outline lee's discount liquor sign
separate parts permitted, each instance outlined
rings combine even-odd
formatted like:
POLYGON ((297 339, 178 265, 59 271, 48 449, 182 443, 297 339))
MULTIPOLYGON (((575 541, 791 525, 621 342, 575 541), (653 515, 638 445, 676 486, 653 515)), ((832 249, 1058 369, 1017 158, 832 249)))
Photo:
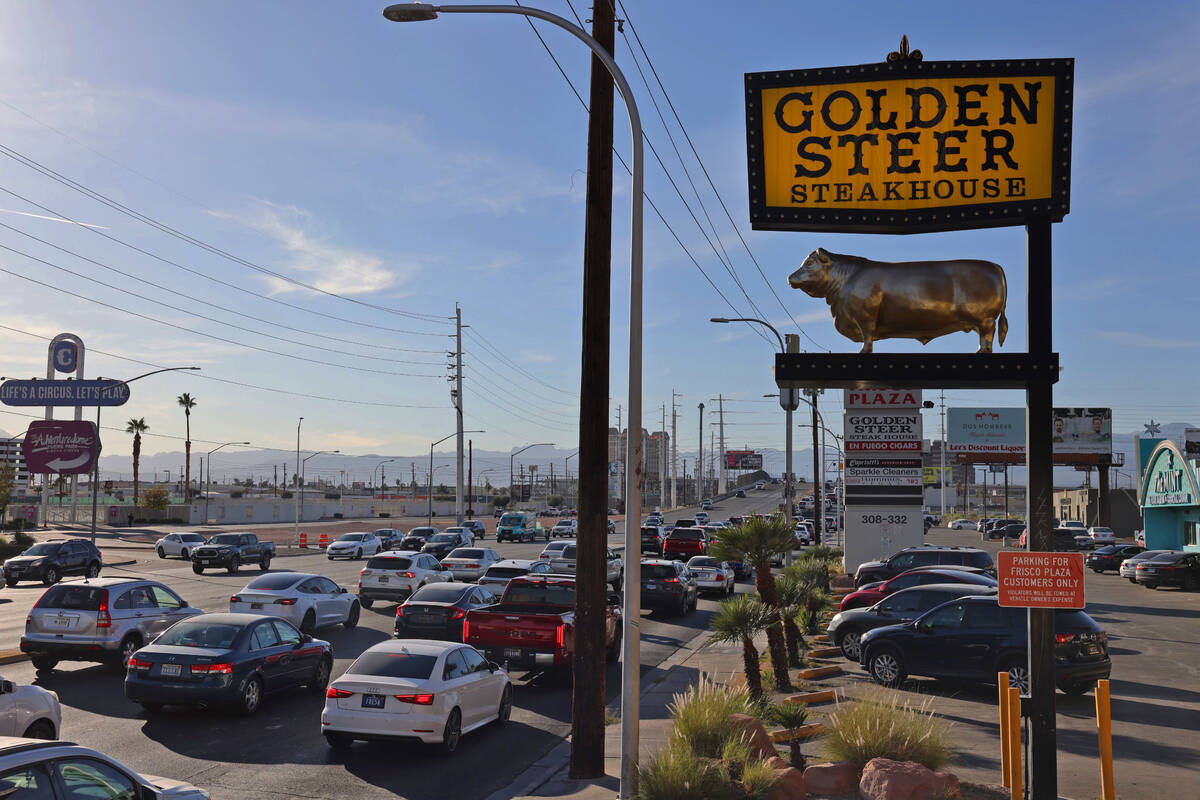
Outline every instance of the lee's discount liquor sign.
POLYGON ((927 62, 908 61, 840 67, 745 74, 750 215, 753 229, 904 233, 1024 224, 1029 218, 1043 216, 1059 222, 1069 211, 1070 154, 1074 63, 1070 58, 1014 61, 927 62))
POLYGON ((1000 606, 1066 609, 1081 609, 1085 607, 1084 588, 1084 557, 1082 553, 1000 551, 997 555, 997 576, 999 584, 998 602, 1000 606))

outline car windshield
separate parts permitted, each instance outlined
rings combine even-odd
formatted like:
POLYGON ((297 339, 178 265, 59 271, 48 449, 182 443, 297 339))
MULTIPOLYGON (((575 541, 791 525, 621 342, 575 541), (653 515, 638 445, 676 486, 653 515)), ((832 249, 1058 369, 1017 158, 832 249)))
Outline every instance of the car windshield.
POLYGON ((1095 533, 1108 534, 1113 532, 1110 528, 1104 527, 1094 527, 1091 532, 1095 533))
POLYGON ((574 520, 560 520, 556 525, 556 527, 561 526, 569 527, 574 524, 574 520))
POLYGON ((212 537, 209 541, 210 544, 220 545, 223 544, 229 544, 234 545, 238 544, 240 538, 240 534, 219 534, 212 537))
POLYGON ((32 546, 21 555, 30 556, 51 556, 57 553, 61 545, 60 543, 41 543, 32 546))
POLYGON ((499 524, 505 526, 510 526, 523 525, 524 521, 524 516, 519 514, 506 514, 502 516, 499 524))
POLYGON ((521 567, 503 567, 495 566, 488 569, 485 574, 485 578, 501 578, 508 579, 522 575, 528 574, 529 569, 521 567))
POLYGON ((179 541, 191 543, 192 542, 201 542, 205 541, 203 536, 196 534, 179 534, 179 541))
POLYGON ((361 541, 365 538, 365 534, 357 533, 349 533, 343 535, 339 537, 337 541, 361 541))
POLYGON ((426 538, 438 533, 438 529, 431 527, 419 527, 412 529, 409 533, 410 536, 417 536, 426 538))
POLYGON ((436 584, 429 584, 419 589, 410 597, 409 602, 454 603, 461 599, 464 594, 472 589, 472 586, 451 586, 436 584))
POLYGON ((247 586, 246 589, 275 591, 289 588, 305 578, 307 576, 299 575, 292 573, 269 573, 253 579, 247 586))
POLYGON ((383 537, 390 536, 395 532, 391 529, 378 529, 373 532, 375 536, 383 537))
POLYGON ((641 574, 643 579, 648 579, 672 577, 676 577, 676 571, 674 566, 669 564, 651 564, 643 563, 641 566, 641 574))
POLYGON ((39 608, 98 611, 105 590, 98 587, 70 584, 58 584, 48 589, 35 606, 39 608))
POLYGON ((347 674, 351 674, 394 678, 423 680, 429 679, 437 661, 437 655, 419 654, 404 652, 369 652, 358 657, 347 670, 347 674))
POLYGON ((462 527, 450 527, 446 529, 445 533, 462 533, 466 531, 466 529, 462 527))
POLYGON ((411 566, 412 562, 410 558, 393 556, 377 556, 369 559, 366 565, 366 569, 391 570, 406 570, 411 566))
POLYGON ((669 538, 683 540, 699 540, 703 538, 703 533, 699 531, 688 529, 676 529, 671 532, 669 538))
POLYGON ((1095 554, 1106 555, 1113 554, 1119 551, 1119 547, 1115 545, 1108 545, 1094 550, 1095 554))
POLYGON ((552 542, 544 548, 543 552, 555 552, 563 550, 570 543, 566 542, 552 542))
POLYGON ((449 557, 454 558, 478 559, 484 557, 484 551, 480 549, 468 548, 458 548, 450 553, 449 557))
POLYGON ((568 545, 562 548, 559 558, 566 560, 572 560, 576 558, 577 549, 576 545, 568 545))
POLYGON ((563 607, 575 607, 575 592, 573 584, 551 583, 538 583, 530 584, 510 584, 504 599, 505 604, 534 605, 541 605, 563 607))
POLYGON ((696 557, 689 560, 688 565, 690 567, 720 567, 720 562, 715 559, 707 557, 696 557))
POLYGON ((433 536, 427 540, 431 543, 453 543, 458 541, 458 535, 446 534, 442 533, 433 536))
POLYGON ((227 650, 231 648, 234 640, 242 629, 239 625, 227 623, 212 623, 200 620, 180 622, 171 627, 155 640, 154 645, 214 648, 227 650))

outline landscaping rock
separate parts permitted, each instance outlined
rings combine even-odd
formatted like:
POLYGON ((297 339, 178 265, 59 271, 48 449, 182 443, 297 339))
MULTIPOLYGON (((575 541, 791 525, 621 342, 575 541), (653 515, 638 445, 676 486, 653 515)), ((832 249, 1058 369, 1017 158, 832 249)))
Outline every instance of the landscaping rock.
POLYGON ((806 791, 818 796, 837 796, 852 792, 858 777, 857 773, 852 764, 848 762, 835 762, 810 766, 805 769, 803 775, 805 782, 806 791))
POLYGON ((806 787, 804 775, 800 770, 788 766, 782 769, 774 769, 778 782, 769 796, 769 800, 806 800, 806 787))
POLYGON ((871 759, 864 768, 859 785, 859 790, 863 800, 939 800, 961 797, 961 791, 957 777, 944 773, 937 773, 916 762, 900 762, 883 758, 871 759))
POLYGON ((787 761, 780 756, 776 755, 765 760, 766 765, 774 769, 785 769, 791 766, 787 761))
POLYGON ((729 717, 729 722, 736 735, 748 743, 753 754, 761 758, 766 759, 777 756, 778 753, 770 736, 760 721, 754 717, 746 714, 734 714, 729 717))

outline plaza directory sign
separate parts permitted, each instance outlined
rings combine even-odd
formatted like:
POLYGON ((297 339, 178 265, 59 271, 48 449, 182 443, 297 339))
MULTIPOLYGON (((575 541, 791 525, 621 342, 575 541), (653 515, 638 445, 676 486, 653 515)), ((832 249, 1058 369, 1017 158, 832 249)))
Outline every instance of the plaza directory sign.
POLYGON ((994 60, 945 62, 901 59, 880 64, 749 73, 745 77, 750 218, 753 229, 891 233, 941 231, 1023 224, 1032 215, 1059 221, 1069 212, 1073 59, 994 60))
POLYGON ((85 380, 32 380, 8 380, 0 384, 0 402, 12 406, 120 406, 128 401, 130 394, 129 386, 122 381, 105 379, 85 380))

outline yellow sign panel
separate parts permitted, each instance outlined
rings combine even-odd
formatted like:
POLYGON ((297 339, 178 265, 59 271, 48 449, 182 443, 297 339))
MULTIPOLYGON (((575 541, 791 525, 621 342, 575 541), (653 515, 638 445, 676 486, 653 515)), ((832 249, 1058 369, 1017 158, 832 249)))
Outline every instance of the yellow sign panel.
POLYGON ((746 75, 751 218, 755 228, 900 232, 1019 224, 1033 217, 1063 218, 1069 207, 1071 61, 998 63, 934 62, 746 75))

